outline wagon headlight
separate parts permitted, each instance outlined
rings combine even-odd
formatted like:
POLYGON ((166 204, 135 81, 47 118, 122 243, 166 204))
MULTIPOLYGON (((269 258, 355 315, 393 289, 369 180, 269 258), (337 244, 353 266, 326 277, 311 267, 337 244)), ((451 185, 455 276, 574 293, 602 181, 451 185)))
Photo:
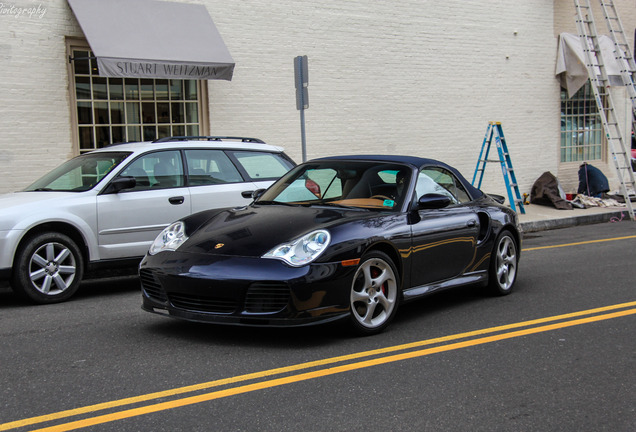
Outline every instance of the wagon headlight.
POLYGON ((163 251, 174 251, 189 238, 185 235, 185 224, 180 221, 173 223, 164 229, 156 238, 150 247, 149 252, 151 256, 163 251))
POLYGON ((280 244, 262 256, 265 258, 269 258, 282 260, 292 266, 297 267, 310 263, 320 256, 326 249, 330 242, 330 235, 328 231, 324 230, 317 230, 291 242, 280 244))

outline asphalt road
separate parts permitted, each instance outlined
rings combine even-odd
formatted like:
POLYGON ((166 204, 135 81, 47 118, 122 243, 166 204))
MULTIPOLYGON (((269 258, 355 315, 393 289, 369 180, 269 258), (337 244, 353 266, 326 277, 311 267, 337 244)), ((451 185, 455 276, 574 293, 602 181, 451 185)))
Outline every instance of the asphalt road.
POLYGON ((0 292, 0 430, 191 431, 636 431, 636 268, 635 264, 636 222, 619 222, 532 233, 524 242, 516 291, 507 297, 491 297, 471 287, 443 293, 403 306, 388 331, 373 337, 353 338, 338 325, 300 329, 252 329, 189 324, 141 311, 138 281, 130 278, 107 279, 86 283, 73 301, 57 305, 31 306, 19 302, 10 292, 0 292))

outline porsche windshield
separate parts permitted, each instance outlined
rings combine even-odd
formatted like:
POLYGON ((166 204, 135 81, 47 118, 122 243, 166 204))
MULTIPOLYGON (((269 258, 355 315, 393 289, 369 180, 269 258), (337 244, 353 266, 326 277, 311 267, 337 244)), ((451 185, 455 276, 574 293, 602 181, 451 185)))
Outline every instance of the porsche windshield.
POLYGON ((130 154, 125 152, 96 152, 94 153, 88 153, 74 158, 61 165, 39 179, 25 189, 25 191, 69 191, 80 192, 88 190, 95 186, 109 173, 125 159, 130 154))
POLYGON ((291 171, 277 182, 258 199, 256 203, 279 203, 305 205, 333 205, 371 209, 392 210, 399 210, 406 195, 411 174, 411 169, 407 166, 393 163, 345 161, 320 161, 301 165, 291 171))

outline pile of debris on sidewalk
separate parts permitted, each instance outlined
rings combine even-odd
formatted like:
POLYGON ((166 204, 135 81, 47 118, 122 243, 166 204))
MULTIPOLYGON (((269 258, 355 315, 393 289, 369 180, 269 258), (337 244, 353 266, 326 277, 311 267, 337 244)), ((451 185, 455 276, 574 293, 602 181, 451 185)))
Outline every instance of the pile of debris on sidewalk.
MULTIPOLYGON (((610 192, 608 180, 599 169, 587 163, 583 163, 578 170, 579 186, 576 195, 566 194, 555 176, 550 172, 544 172, 535 182, 531 190, 530 199, 533 204, 552 206, 558 209, 569 210, 576 208, 607 207, 626 207, 625 198, 620 191, 610 192)), ((636 192, 630 189, 626 194, 631 201, 636 201, 636 192)))
POLYGON ((582 194, 577 194, 574 199, 570 201, 573 207, 581 208, 600 207, 625 207, 626 205, 624 201, 622 196, 620 196, 621 202, 616 198, 620 197, 618 195, 611 195, 605 194, 601 197, 593 197, 582 194))

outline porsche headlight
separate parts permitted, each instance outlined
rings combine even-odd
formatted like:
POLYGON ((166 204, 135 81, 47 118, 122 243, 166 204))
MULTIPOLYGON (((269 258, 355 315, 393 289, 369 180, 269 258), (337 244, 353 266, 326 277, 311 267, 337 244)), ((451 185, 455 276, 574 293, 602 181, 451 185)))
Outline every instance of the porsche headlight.
POLYGON ((167 227, 159 234, 150 247, 149 252, 151 256, 163 251, 174 251, 189 238, 185 235, 185 224, 180 221, 173 223, 167 227))
POLYGON ((297 267, 310 263, 320 256, 328 246, 330 242, 330 235, 328 231, 324 230, 317 230, 291 242, 280 244, 265 254, 264 253, 263 258, 279 259, 287 263, 292 266, 297 267))

